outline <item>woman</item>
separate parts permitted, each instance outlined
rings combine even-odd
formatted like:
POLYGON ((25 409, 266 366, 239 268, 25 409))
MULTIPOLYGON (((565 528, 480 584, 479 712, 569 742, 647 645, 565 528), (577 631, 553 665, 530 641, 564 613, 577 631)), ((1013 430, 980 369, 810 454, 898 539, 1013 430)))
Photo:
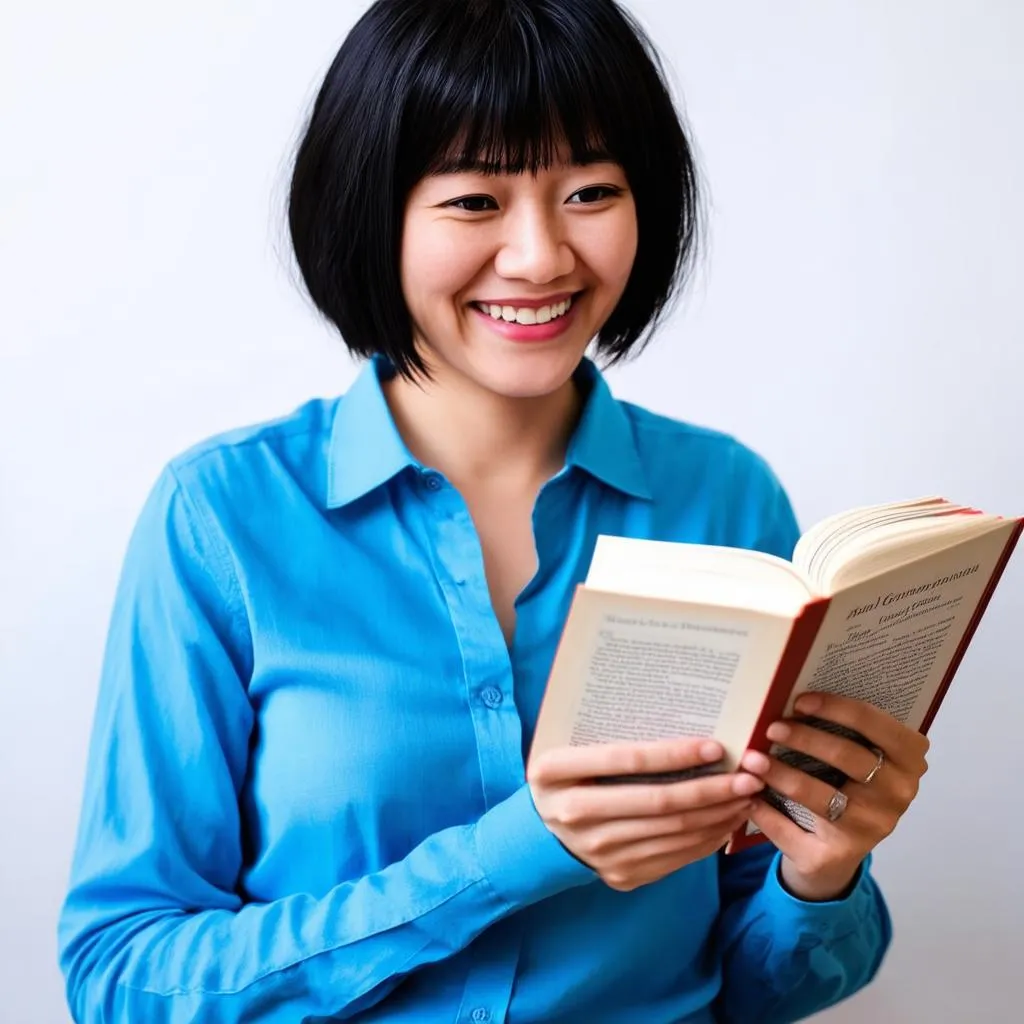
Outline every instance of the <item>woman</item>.
POLYGON ((694 741, 556 751, 524 771, 542 691, 571 595, 600 532, 751 547, 788 556, 798 533, 787 498, 765 462, 733 440, 615 401, 587 349, 611 361, 636 353, 693 260, 698 199, 690 149, 648 43, 614 0, 379 0, 348 36, 325 80, 297 155, 289 207, 294 248, 313 301, 367 365, 342 399, 311 402, 284 419, 216 438, 171 461, 147 501, 125 558, 104 665, 78 845, 59 937, 70 1006, 78 1022, 276 1021, 755 1022, 794 1020, 849 995, 873 978, 890 938, 888 914, 870 873, 870 853, 910 803, 924 768, 925 740, 867 706, 828 697, 815 713, 865 734, 885 757, 805 724, 779 722, 773 735, 849 774, 846 814, 825 821, 836 791, 777 761, 749 754, 740 773, 663 784, 591 785, 600 776, 678 770, 719 758, 719 748, 694 741), (767 784, 821 813, 816 831, 804 832, 755 795, 767 784), (774 843, 730 858, 718 854, 727 834, 750 817, 774 843))

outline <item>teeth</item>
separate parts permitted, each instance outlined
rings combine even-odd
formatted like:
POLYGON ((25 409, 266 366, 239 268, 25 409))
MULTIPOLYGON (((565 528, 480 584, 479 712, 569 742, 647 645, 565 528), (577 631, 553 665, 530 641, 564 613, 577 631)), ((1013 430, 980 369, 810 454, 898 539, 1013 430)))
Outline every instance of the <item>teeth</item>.
POLYGON ((493 319, 523 325, 545 324, 556 318, 565 315, 571 307, 573 301, 569 299, 562 302, 538 308, 527 307, 518 308, 507 306, 476 304, 481 311, 489 314, 493 319))

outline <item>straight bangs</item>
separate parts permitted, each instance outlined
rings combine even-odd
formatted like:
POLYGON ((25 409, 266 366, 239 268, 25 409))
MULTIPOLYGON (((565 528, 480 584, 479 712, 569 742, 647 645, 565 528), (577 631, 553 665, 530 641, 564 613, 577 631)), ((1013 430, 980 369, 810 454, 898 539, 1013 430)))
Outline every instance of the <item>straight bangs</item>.
POLYGON ((593 15, 608 12, 607 4, 562 5, 510 0, 503 4, 447 4, 451 16, 442 20, 424 48, 412 73, 397 161, 405 176, 404 192, 426 175, 470 171, 532 175, 566 158, 580 165, 606 160, 617 162, 629 172, 630 165, 648 165, 654 138, 637 123, 637 105, 650 107, 635 55, 628 53, 630 38, 603 25, 593 15))

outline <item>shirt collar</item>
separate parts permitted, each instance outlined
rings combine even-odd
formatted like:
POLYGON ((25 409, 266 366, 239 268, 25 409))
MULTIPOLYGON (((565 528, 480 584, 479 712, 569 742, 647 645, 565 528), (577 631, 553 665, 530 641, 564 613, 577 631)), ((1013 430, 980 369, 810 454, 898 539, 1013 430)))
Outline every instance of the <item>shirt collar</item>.
POLYGON ((381 379, 392 372, 388 360, 375 356, 365 366, 353 384, 337 403, 330 441, 327 490, 327 506, 332 509, 341 507, 357 500, 397 475, 404 469, 418 464, 404 443, 395 425, 381 386, 381 379))
MULTIPOLYGON (((330 441, 327 492, 327 508, 338 508, 355 501, 410 467, 419 467, 396 428, 380 382, 393 371, 386 359, 376 356, 368 362, 346 394, 337 402, 330 441)), ((565 464, 579 468, 612 488, 648 501, 652 498, 629 418, 594 363, 584 358, 574 375, 585 396, 584 410, 569 447, 565 464)))
POLYGON ((584 411, 569 446, 566 462, 588 473, 610 487, 644 500, 653 500, 630 420, 620 402, 615 399, 604 377, 592 361, 583 359, 574 377, 586 396, 584 411))

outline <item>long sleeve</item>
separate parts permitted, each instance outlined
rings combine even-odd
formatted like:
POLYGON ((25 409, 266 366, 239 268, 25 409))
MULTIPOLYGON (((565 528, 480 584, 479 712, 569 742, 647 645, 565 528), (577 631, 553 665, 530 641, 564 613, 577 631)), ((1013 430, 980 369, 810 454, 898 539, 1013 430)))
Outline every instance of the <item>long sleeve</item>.
POLYGON ((244 606, 227 545, 212 521, 167 470, 152 493, 132 536, 117 592, 102 673, 70 888, 59 923, 60 961, 72 1014, 79 1024, 155 1024, 277 1022, 351 1018, 383 998, 410 972, 453 955, 494 922, 520 908, 594 877, 565 852, 540 821, 525 786, 472 822, 430 835, 400 860, 375 873, 343 883, 319 898, 301 892, 264 904, 245 902, 239 892, 245 852, 240 796, 250 759, 255 717, 245 684, 252 657, 244 606))
POLYGON ((722 905, 718 939, 723 958, 723 983, 717 1018, 725 1024, 782 1024, 803 1019, 854 994, 874 978, 891 941, 891 921, 883 898, 870 873, 870 857, 863 865, 851 891, 841 900, 819 903, 800 901, 782 887, 778 874, 780 855, 770 844, 762 844, 739 854, 720 858, 720 889, 722 905))

